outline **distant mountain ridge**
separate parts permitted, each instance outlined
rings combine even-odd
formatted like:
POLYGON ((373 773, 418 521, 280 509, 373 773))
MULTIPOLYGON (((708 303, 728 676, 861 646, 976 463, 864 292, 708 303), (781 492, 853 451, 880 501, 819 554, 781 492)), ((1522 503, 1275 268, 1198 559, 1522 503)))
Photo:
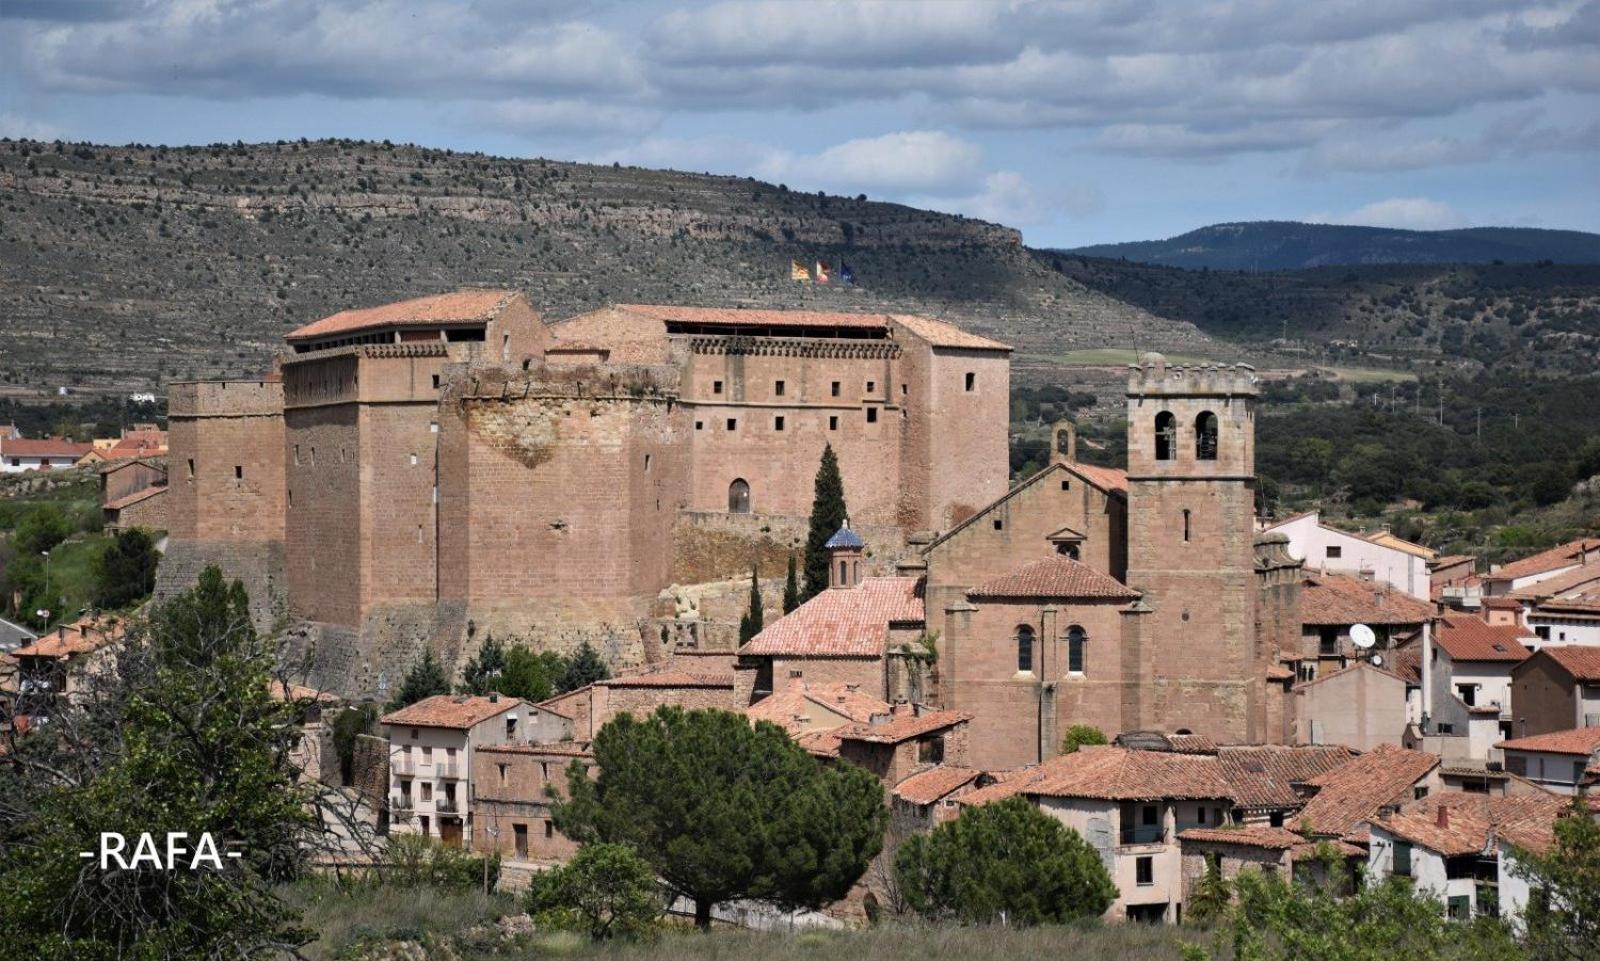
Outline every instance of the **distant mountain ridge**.
POLYGON ((1212 224, 1166 240, 1092 245, 1059 251, 1068 254, 1194 269, 1266 271, 1358 264, 1532 263, 1546 260, 1566 264, 1600 264, 1600 234, 1563 230, 1505 227, 1484 227, 1431 231, 1279 221, 1212 224))

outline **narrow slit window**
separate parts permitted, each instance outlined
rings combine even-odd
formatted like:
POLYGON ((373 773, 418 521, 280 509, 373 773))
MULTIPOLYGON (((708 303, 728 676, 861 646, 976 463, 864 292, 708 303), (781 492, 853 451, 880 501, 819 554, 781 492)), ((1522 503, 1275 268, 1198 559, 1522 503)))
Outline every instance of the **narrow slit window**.
POLYGON ((1182 512, 1183 534, 1183 540, 1188 543, 1191 539, 1191 511, 1185 508, 1182 512))
POLYGON ((1033 654, 1035 635, 1033 628, 1029 625, 1019 625, 1016 630, 1015 639, 1017 654, 1018 673, 1024 673, 1033 672, 1033 654))

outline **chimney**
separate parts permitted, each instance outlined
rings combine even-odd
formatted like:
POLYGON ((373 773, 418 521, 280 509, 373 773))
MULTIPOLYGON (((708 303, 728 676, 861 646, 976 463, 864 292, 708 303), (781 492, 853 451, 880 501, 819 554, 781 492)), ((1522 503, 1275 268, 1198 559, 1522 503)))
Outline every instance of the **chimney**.
POLYGON ((1436 826, 1442 829, 1449 829, 1449 810, 1444 804, 1440 804, 1437 810, 1436 817, 1436 826))
POLYGON ((491 691, 488 696, 490 703, 498 703, 499 699, 499 692, 495 691, 491 691))

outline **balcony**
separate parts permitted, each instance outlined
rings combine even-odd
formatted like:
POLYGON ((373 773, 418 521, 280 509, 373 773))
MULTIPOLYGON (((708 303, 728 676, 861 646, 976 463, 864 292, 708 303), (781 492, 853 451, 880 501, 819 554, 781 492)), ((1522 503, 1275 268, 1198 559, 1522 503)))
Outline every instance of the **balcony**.
POLYGON ((442 814, 450 814, 459 813, 460 809, 459 802, 455 797, 447 795, 439 795, 435 800, 435 811, 442 814))
POLYGON ((402 818, 409 817, 414 810, 414 800, 409 794, 396 794, 391 797, 390 806, 390 813, 392 818, 402 818))
POLYGON ((414 756, 403 753, 390 756, 392 773, 399 775, 412 776, 416 774, 416 762, 414 756))
POLYGON ((463 766, 456 760, 440 760, 434 763, 433 770, 436 777, 448 779, 460 779, 462 775, 463 766))
POLYGON ((1139 825, 1131 828, 1123 827, 1120 833, 1120 844, 1124 846, 1146 844, 1157 844, 1165 842, 1166 833, 1163 825, 1139 825))

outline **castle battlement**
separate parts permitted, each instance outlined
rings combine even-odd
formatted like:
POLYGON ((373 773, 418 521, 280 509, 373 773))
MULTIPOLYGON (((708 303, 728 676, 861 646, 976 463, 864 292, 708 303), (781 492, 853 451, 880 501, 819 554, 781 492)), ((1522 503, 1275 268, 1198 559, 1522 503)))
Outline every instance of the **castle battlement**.
POLYGON ((1259 393, 1255 368, 1248 364, 1168 364, 1162 354, 1146 353, 1140 357, 1140 363, 1129 366, 1128 395, 1180 397, 1193 396, 1230 396, 1255 397, 1259 393))
POLYGON ((221 416, 281 416, 283 408, 283 384, 278 380, 262 378, 254 380, 226 381, 195 381, 172 383, 169 388, 169 418, 221 416))

